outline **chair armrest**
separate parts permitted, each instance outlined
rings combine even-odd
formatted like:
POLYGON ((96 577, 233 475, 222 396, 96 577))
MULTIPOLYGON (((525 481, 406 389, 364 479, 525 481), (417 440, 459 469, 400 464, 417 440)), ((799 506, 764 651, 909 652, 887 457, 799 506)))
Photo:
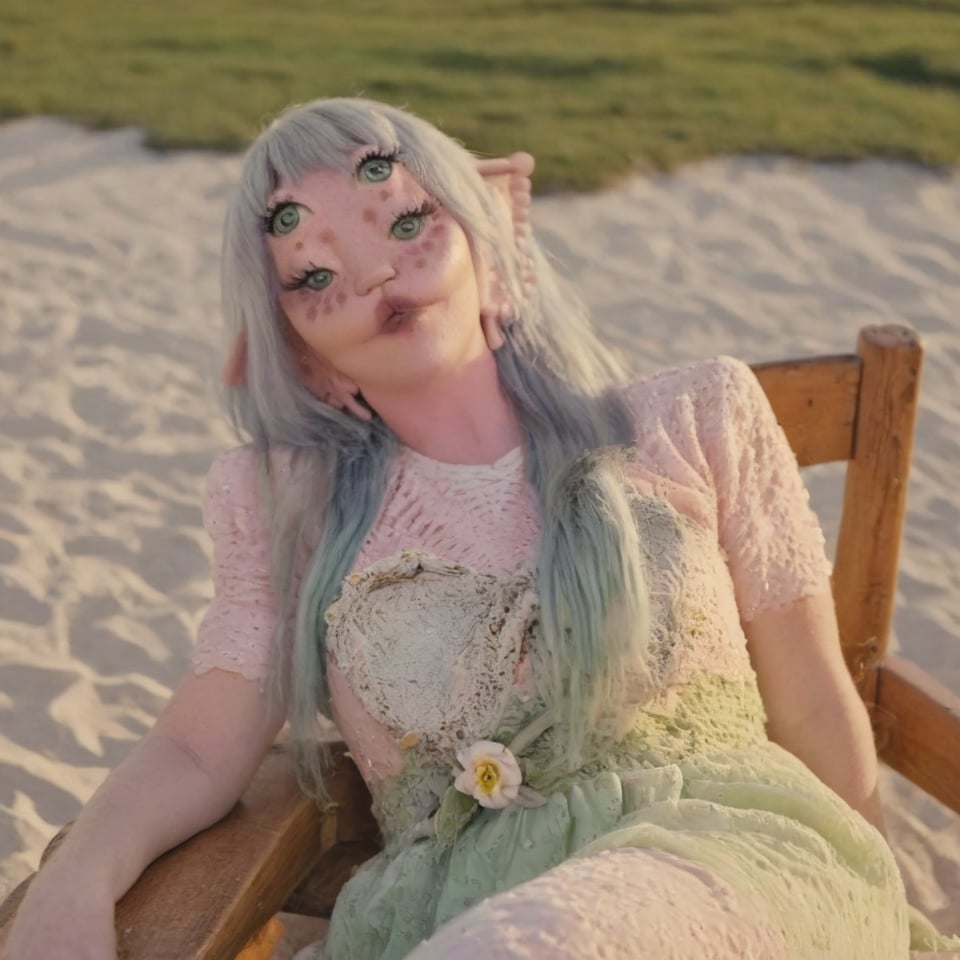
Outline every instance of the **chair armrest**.
MULTIPOLYGON (((370 796, 342 744, 335 744, 329 784, 331 803, 323 811, 300 791, 294 776, 288 751, 283 747, 272 748, 241 800, 224 819, 155 860, 116 907, 119 960, 232 960, 287 899, 308 872, 329 860, 334 878, 346 878, 351 854, 367 858, 378 835, 370 810, 370 796)), ((0 910, 1 938, 29 883, 20 884, 0 910)))
POLYGON ((956 812, 960 814, 960 698, 920 668, 892 654, 877 667, 877 699, 872 712, 878 755, 889 765, 956 812))

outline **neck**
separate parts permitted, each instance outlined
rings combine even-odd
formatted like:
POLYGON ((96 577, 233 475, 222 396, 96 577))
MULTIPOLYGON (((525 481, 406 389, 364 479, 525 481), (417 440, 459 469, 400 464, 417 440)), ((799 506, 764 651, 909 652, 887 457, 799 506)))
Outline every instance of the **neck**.
POLYGON ((452 376, 416 386, 416 389, 364 391, 365 398, 404 445, 422 455, 441 462, 461 464, 491 464, 521 443, 522 431, 515 413, 501 387, 493 354, 488 350, 475 360, 461 367, 452 376))

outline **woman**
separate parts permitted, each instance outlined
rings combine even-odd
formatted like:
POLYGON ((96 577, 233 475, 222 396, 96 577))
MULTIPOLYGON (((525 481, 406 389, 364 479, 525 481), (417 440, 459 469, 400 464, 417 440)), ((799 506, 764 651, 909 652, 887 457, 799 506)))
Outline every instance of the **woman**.
POLYGON ((215 545, 216 597, 202 627, 194 667, 147 738, 105 783, 25 898, 5 958, 113 958, 112 905, 156 855, 221 817, 232 806, 289 714, 303 787, 323 798, 323 766, 314 746, 317 711, 332 714, 370 787, 387 846, 341 893, 323 956, 333 958, 599 956, 903 958, 911 941, 902 885, 880 832, 870 726, 839 654, 822 539, 785 440, 748 368, 727 358, 669 372, 630 387, 528 234, 529 156, 481 163, 421 120, 378 104, 337 99, 290 110, 254 143, 226 221, 222 298, 234 340, 226 370, 233 421, 253 442, 213 464, 205 519, 215 545))

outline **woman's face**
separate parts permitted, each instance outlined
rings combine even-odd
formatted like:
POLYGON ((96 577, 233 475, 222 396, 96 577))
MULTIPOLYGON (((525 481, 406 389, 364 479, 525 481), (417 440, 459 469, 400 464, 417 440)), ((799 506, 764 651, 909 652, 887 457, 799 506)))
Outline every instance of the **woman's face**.
POLYGON ((457 221, 431 197, 399 162, 374 148, 357 150, 353 175, 319 168, 296 183, 282 183, 270 198, 265 221, 268 245, 280 284, 279 304, 295 331, 312 350, 357 384, 361 391, 375 394, 378 389, 408 389, 449 375, 487 349, 480 325, 477 279, 467 237, 457 221))

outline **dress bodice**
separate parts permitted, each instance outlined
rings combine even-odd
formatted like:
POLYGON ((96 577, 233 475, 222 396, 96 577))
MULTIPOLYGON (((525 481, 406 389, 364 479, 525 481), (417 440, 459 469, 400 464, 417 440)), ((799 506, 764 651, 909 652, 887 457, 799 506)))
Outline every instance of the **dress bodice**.
MULTIPOLYGON (((334 718, 375 796, 381 781, 399 772, 410 750, 453 759, 459 745, 489 736, 534 696, 528 651, 537 620, 536 569, 539 517, 519 448, 489 466, 441 464, 401 447, 397 454, 381 512, 327 616, 328 673, 334 718)), ((630 495, 646 565, 651 609, 651 637, 659 684, 656 711, 669 711, 673 693, 707 671, 734 681, 752 677, 741 620, 829 588, 822 536, 797 475, 795 461, 750 370, 736 361, 721 359, 662 374, 632 386, 627 395, 638 439, 625 461, 623 477, 630 495)), ((248 675, 263 675, 275 611, 268 589, 269 534, 250 478, 250 451, 241 450, 220 459, 211 471, 206 516, 217 550, 217 596, 202 628, 195 661, 197 669, 238 665, 248 675)))

